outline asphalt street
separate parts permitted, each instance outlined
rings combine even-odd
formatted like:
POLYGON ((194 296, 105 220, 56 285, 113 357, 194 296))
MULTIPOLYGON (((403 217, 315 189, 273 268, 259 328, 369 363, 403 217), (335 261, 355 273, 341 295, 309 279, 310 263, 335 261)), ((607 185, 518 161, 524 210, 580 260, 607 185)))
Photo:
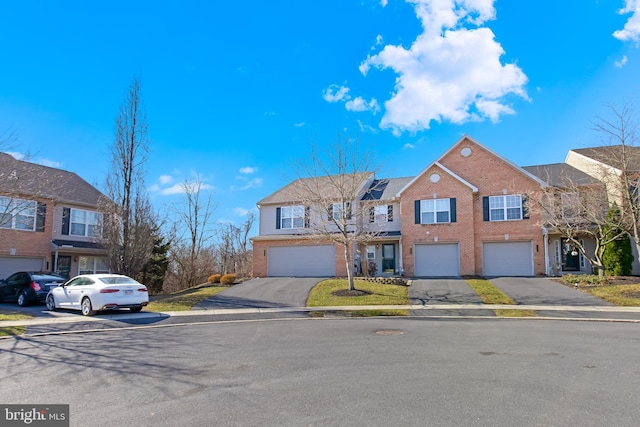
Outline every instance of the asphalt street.
POLYGON ((640 343, 637 324, 552 321, 523 321, 489 318, 477 320, 389 319, 315 319, 184 325, 167 328, 104 331, 99 333, 22 337, 0 340, 0 403, 70 403, 71 426, 246 426, 251 425, 298 426, 329 425, 352 426, 374 425, 449 426, 636 426, 640 411, 637 401, 640 343))

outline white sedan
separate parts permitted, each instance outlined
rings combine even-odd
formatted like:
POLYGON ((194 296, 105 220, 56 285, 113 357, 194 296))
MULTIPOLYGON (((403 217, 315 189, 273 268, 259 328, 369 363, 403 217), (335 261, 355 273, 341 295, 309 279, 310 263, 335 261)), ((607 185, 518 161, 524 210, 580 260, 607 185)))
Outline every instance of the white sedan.
POLYGON ((88 274, 75 277, 63 284, 50 290, 46 298, 46 304, 49 311, 57 308, 81 310, 84 316, 94 315, 97 311, 127 308, 132 312, 138 312, 149 303, 148 291, 146 287, 133 279, 124 275, 108 274, 88 274))

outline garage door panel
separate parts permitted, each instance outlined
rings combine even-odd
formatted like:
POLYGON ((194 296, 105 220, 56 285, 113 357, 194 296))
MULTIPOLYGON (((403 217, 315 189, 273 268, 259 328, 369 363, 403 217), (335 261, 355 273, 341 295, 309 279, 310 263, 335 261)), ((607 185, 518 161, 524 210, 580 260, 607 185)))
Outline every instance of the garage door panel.
POLYGON ((415 261, 414 274, 418 277, 454 277, 460 275, 459 249, 457 243, 448 243, 444 244, 424 244, 415 246, 415 261))
POLYGON ((43 270, 43 266, 44 260, 41 258, 29 258, 7 257, 0 257, 0 279, 4 279, 15 272, 24 271, 39 271, 43 270))
POLYGON ((533 276, 533 254, 531 241, 522 241, 520 242, 491 242, 483 243, 483 274, 486 276, 533 276))
POLYGON ((331 245, 319 245, 307 246, 297 245, 293 246, 270 247, 268 259, 268 276, 321 277, 331 277, 335 276, 335 246, 331 245))

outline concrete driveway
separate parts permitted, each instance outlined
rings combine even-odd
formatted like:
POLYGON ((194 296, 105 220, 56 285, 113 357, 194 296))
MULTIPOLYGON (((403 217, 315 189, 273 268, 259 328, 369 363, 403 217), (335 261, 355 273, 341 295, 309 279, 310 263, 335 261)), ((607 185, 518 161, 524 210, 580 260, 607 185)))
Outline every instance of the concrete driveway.
POLYGON ((227 308, 258 308, 281 307, 304 307, 310 290, 325 278, 287 277, 269 277, 252 279, 233 286, 198 304, 192 309, 197 310, 227 308))

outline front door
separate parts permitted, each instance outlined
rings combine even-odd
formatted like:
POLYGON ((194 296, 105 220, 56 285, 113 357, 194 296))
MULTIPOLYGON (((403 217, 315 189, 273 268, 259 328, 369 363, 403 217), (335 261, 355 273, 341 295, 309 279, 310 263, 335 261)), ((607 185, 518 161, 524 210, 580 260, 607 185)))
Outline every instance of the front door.
POLYGON ((395 244, 382 244, 382 273, 395 273, 395 244))
POLYGON ((67 279, 69 279, 70 275, 71 265, 71 256, 59 256, 57 262, 56 272, 61 275, 67 279))
POLYGON ((562 267, 563 271, 577 271, 580 269, 579 264, 579 253, 577 249, 574 244, 568 242, 564 239, 562 239, 561 243, 563 258, 563 265, 562 267))

